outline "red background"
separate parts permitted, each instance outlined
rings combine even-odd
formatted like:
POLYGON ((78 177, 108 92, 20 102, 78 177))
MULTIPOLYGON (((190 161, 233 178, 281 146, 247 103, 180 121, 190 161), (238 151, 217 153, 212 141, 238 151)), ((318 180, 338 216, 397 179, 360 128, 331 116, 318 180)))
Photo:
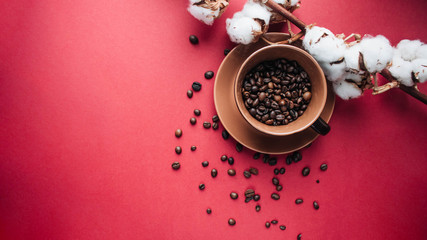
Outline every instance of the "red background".
MULTIPOLYGON (((303 239, 425 239, 427 214, 426 196, 427 144, 427 107, 397 89, 372 97, 368 91, 361 99, 347 101, 338 100, 330 123, 332 130, 328 136, 319 138, 311 147, 302 151, 303 161, 286 167, 286 174, 278 176, 284 187, 279 201, 273 201, 269 196, 273 190, 271 182, 274 168, 252 159, 252 151, 235 152, 234 140, 224 141, 221 136, 222 127, 217 131, 203 129, 201 122, 210 119, 215 112, 213 98, 214 80, 204 80, 203 72, 217 69, 223 58, 223 49, 233 47, 225 31, 225 19, 241 8, 244 0, 233 0, 224 15, 210 27, 199 22, 186 12, 187 1, 96 0, 50 1, 15 0, 0 2, 0 238, 5 239, 295 239, 298 233, 303 233, 303 239), (254 209, 254 202, 244 204, 243 191, 252 186, 261 196, 259 214, 254 209), (223 153, 234 157, 237 174, 233 179, 225 174, 229 165, 218 160, 223 153), (190 100, 185 95, 193 81, 200 81, 204 88, 190 100), (242 171, 251 166, 259 168, 260 174, 249 179, 243 178, 242 171), (287 226, 286 232, 276 226, 266 230, 263 222, 274 219, 287 226), (196 127, 188 124, 194 108, 202 109, 196 127), (199 46, 190 45, 188 39, 189 34, 196 34, 200 40, 199 46), (180 171, 172 171, 170 164, 178 159, 182 165, 180 171), (306 166, 312 167, 311 174, 304 179, 300 170, 306 166), (218 178, 212 179, 208 173, 213 166, 219 170, 218 178), (236 202, 228 197, 232 190, 241 194, 236 202), (181 139, 176 139, 173 132, 180 127, 184 133, 181 139), (234 217, 238 223, 231 228, 227 223, 228 217, 234 217), (330 169, 320 173, 319 164, 327 162, 330 169), (180 157, 173 151, 178 144, 184 148, 180 157), (306 200, 301 206, 293 204, 297 196, 306 200), (316 212, 311 205, 313 200, 319 201, 320 209, 316 212), (210 160, 209 168, 202 168, 200 162, 210 160), (205 191, 199 191, 198 186, 203 181, 206 185, 205 191), (211 216, 205 213, 207 206, 213 209, 211 216), (198 145, 195 152, 189 151, 190 145, 198 145)), ((305 0, 295 14, 305 22, 327 27, 336 33, 384 34, 394 44, 405 38, 427 41, 426 1, 359 1, 305 0)), ((285 166, 283 154, 277 166, 285 166)), ((426 83, 419 88, 427 92, 426 83)))

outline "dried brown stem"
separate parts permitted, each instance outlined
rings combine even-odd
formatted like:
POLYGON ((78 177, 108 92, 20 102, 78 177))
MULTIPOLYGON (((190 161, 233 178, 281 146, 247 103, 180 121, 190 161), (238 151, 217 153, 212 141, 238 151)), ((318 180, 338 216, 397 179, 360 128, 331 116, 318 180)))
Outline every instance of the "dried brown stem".
POLYGON ((274 1, 272 0, 262 0, 263 3, 267 6, 271 8, 275 11, 282 15, 296 26, 303 31, 305 31, 306 24, 296 17, 290 12, 280 5, 274 1))
MULTIPOLYGON (((424 94, 417 90, 415 86, 413 87, 408 87, 402 84, 400 84, 399 87, 401 90, 408 94, 427 105, 427 95, 424 94)), ((388 69, 385 69, 380 72, 380 73, 382 76, 391 82, 396 81, 393 77, 388 69)))

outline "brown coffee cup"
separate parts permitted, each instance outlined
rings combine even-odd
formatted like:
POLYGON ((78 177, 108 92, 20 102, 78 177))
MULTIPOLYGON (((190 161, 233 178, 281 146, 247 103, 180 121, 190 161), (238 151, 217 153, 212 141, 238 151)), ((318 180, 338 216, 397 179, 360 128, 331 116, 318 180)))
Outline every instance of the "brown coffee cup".
POLYGON ((310 127, 318 133, 322 135, 326 135, 330 131, 330 127, 324 120, 319 117, 325 105, 327 96, 327 85, 325 76, 321 68, 314 58, 304 50, 291 45, 278 44, 274 44, 262 48, 254 52, 244 61, 239 70, 234 83, 234 95, 235 101, 240 112, 246 121, 253 127, 259 131, 271 135, 282 136, 289 135, 301 132, 310 127), (312 96, 309 104, 303 115, 302 115, 294 121, 286 125, 273 126, 262 123, 253 117, 246 108, 244 102, 241 90, 243 82, 247 73, 253 68, 262 62, 275 60, 280 58, 284 58, 288 60, 295 61, 306 71, 310 79, 312 96))

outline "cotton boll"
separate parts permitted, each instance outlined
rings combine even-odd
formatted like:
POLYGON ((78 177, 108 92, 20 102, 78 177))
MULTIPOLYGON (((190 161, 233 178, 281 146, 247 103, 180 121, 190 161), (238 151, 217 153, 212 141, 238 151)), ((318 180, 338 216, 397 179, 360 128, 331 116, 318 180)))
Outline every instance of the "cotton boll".
POLYGON ((269 12, 266 6, 257 2, 249 1, 244 5, 244 6, 241 12, 244 15, 251 18, 256 19, 256 18, 260 19, 264 21, 264 23, 268 25, 270 20, 271 14, 270 10, 269 12))
POLYGON ((411 62, 413 69, 412 71, 417 78, 419 82, 424 83, 427 79, 427 59, 416 59, 411 62))
POLYGON ((299 0, 290 0, 290 4, 291 6, 295 6, 301 1, 299 0))
POLYGON ((418 48, 417 49, 416 54, 416 58, 419 59, 427 59, 427 44, 424 44, 418 48))
POLYGON ((262 27, 259 22, 249 17, 245 16, 242 13, 238 12, 234 14, 233 19, 226 19, 226 29, 231 41, 236 42, 234 43, 248 44, 255 41, 260 34, 262 34, 262 27))
POLYGON ((345 100, 353 99, 358 97, 362 95, 362 91, 356 84, 348 82, 344 80, 342 81, 341 81, 333 83, 333 88, 335 93, 341 98, 345 100))
POLYGON ((393 50, 388 39, 381 35, 374 37, 368 36, 363 38, 360 44, 360 52, 363 54, 365 66, 370 73, 379 72, 385 68, 388 63, 389 63, 393 56, 393 50))
POLYGON ((409 61, 413 60, 416 58, 416 54, 417 50, 422 44, 422 42, 418 40, 413 40, 413 41, 406 39, 403 40, 402 39, 396 47, 400 54, 404 60, 409 61))
POLYGON ((328 29, 316 26, 311 26, 313 27, 306 27, 306 32, 303 41, 303 47, 306 49, 308 49, 313 45, 319 41, 322 36, 327 35, 333 36, 334 34, 329 30, 328 29))
POLYGON ((331 64, 327 62, 319 62, 320 66, 321 66, 324 73, 329 81, 335 82, 340 81, 344 79, 345 71, 345 64, 344 62, 336 64, 331 64))
POLYGON ((361 74, 365 73, 363 72, 365 71, 361 71, 359 63, 360 51, 360 44, 356 44, 346 49, 344 56, 345 68, 345 70, 347 73, 344 78, 353 80, 359 83, 362 79, 361 74))
POLYGON ((346 51, 346 46, 343 39, 338 38, 334 36, 332 32, 324 28, 314 27, 310 29, 307 28, 307 32, 305 37, 303 41, 303 46, 317 61, 322 62, 326 62, 330 63, 338 61, 344 57, 345 49, 346 51))
POLYGON ((192 16, 208 25, 212 25, 216 17, 218 17, 219 13, 219 9, 215 11, 213 11, 210 9, 205 8, 194 5, 190 5, 188 8, 188 10, 192 16))
POLYGON ((389 70, 393 77, 402 84, 409 87, 414 85, 411 74, 412 72, 412 67, 413 69, 411 62, 403 60, 397 51, 394 56, 392 60, 392 64, 389 68, 389 70))

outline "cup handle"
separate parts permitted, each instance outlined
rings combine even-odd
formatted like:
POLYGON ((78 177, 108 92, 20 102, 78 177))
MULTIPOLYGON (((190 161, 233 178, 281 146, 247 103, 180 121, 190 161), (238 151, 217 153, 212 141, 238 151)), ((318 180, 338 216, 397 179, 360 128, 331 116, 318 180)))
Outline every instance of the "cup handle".
POLYGON ((319 117, 311 126, 311 128, 319 134, 323 136, 324 136, 329 133, 330 129, 330 127, 323 119, 319 117))

